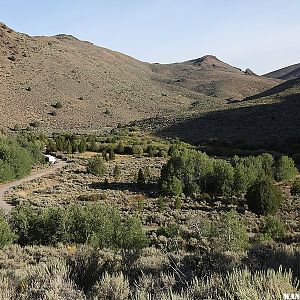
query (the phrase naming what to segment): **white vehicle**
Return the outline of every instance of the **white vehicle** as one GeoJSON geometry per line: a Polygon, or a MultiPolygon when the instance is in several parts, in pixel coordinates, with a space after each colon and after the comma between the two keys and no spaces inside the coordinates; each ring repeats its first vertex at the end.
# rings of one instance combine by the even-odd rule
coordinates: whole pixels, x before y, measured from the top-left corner
{"type": "Polygon", "coordinates": [[[49,164],[53,164],[57,162],[57,160],[54,156],[50,155],[45,155],[46,160],[49,164]]]}

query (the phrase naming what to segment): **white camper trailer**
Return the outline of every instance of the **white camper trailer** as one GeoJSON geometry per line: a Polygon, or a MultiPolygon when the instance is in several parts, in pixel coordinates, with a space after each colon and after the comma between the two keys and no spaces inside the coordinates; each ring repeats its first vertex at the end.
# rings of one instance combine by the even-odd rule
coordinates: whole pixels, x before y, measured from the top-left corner
{"type": "Polygon", "coordinates": [[[46,161],[50,164],[52,164],[56,163],[57,160],[54,156],[50,155],[45,155],[46,161]]]}

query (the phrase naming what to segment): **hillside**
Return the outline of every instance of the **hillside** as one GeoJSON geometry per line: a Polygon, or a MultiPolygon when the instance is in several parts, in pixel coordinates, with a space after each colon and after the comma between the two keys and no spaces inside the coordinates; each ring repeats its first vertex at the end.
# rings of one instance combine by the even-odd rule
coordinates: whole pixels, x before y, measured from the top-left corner
{"type": "Polygon", "coordinates": [[[254,75],[250,72],[244,72],[228,65],[211,56],[182,63],[167,65],[150,64],[139,61],[126,55],[97,46],[68,35],[59,35],[51,37],[31,37],[25,34],[16,32],[1,23],[0,28],[0,123],[2,127],[19,125],[25,127],[32,123],[46,129],[55,130],[88,130],[99,129],[146,118],[158,116],[167,116],[172,119],[176,115],[189,112],[196,105],[206,110],[215,110],[226,104],[226,99],[240,99],[266,90],[278,84],[280,80],[261,77],[254,75]],[[62,107],[58,109],[54,107],[57,102],[61,103],[62,107]]]}
{"type": "Polygon", "coordinates": [[[214,56],[208,55],[197,59],[179,63],[163,65],[159,64],[152,65],[152,70],[155,72],[171,78],[169,83],[192,90],[196,92],[223,99],[229,99],[240,100],[247,96],[253,95],[259,91],[263,91],[277,84],[281,81],[275,80],[265,80],[266,78],[255,75],[250,69],[244,71],[223,62],[214,56]]]}
{"type": "Polygon", "coordinates": [[[251,97],[222,109],[214,111],[206,112],[197,111],[188,117],[177,120],[171,123],[165,120],[158,122],[152,120],[148,120],[160,135],[177,137],[191,141],[219,140],[223,141],[232,142],[243,141],[252,143],[261,142],[271,142],[273,146],[284,145],[288,139],[295,141],[300,140],[300,120],[299,116],[300,106],[300,79],[295,79],[283,83],[269,90],[251,97]]]}
{"type": "Polygon", "coordinates": [[[298,63],[275,71],[262,75],[269,78],[275,78],[284,80],[288,80],[298,78],[300,78],[300,63],[298,63]]]}

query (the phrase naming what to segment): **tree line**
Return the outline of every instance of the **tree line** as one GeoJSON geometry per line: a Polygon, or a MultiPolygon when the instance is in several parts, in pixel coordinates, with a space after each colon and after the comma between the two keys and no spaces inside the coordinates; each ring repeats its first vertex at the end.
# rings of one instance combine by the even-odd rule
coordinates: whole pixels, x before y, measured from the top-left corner
{"type": "MultiPolygon", "coordinates": [[[[183,193],[187,196],[193,196],[203,193],[220,196],[240,196],[251,191],[251,195],[257,196],[256,190],[261,187],[261,184],[268,186],[268,190],[277,188],[271,186],[273,180],[280,181],[293,179],[297,173],[296,168],[292,159],[286,156],[275,159],[271,154],[265,153],[255,157],[251,156],[242,158],[235,156],[229,160],[211,158],[205,153],[194,150],[183,150],[181,151],[175,151],[170,159],[163,167],[161,171],[160,184],[161,194],[169,196],[179,196],[183,193]],[[254,192],[253,186],[257,188],[254,192]]],[[[271,192],[276,196],[279,192],[271,192]]],[[[260,192],[263,193],[263,188],[260,192]]]]}

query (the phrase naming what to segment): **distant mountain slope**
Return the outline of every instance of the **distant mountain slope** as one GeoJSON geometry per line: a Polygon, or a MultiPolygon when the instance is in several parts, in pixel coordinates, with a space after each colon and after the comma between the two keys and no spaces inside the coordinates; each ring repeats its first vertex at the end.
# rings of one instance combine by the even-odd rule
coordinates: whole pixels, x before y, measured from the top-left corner
{"type": "Polygon", "coordinates": [[[280,80],[250,75],[226,64],[211,56],[182,63],[167,65],[148,64],[114,51],[96,46],[88,42],[82,41],[68,35],[59,35],[51,37],[31,37],[25,34],[17,33],[0,22],[0,127],[19,125],[25,127],[30,123],[39,124],[43,128],[53,130],[91,130],[156,116],[172,116],[184,114],[194,107],[195,102],[200,107],[215,110],[226,104],[225,98],[236,98],[240,99],[266,90],[278,84],[280,80]],[[61,102],[62,107],[58,109],[53,107],[57,102],[61,102]]]}
{"type": "Polygon", "coordinates": [[[274,98],[282,98],[282,99],[294,97],[298,97],[298,93],[300,92],[300,78],[295,78],[297,79],[292,79],[284,82],[270,89],[258,94],[244,98],[246,99],[244,100],[261,99],[265,97],[274,98]]]}
{"type": "Polygon", "coordinates": [[[255,75],[249,68],[245,72],[221,61],[214,56],[208,55],[201,58],[180,63],[163,65],[159,64],[152,65],[152,70],[158,74],[162,74],[170,78],[170,82],[169,83],[211,96],[223,99],[242,99],[247,96],[254,95],[257,90],[261,92],[274,86],[281,82],[280,80],[272,79],[267,80],[263,77],[255,75]]]}
{"type": "Polygon", "coordinates": [[[298,78],[300,78],[300,63],[298,63],[275,71],[262,75],[269,78],[275,78],[284,80],[288,80],[298,78]]]}

